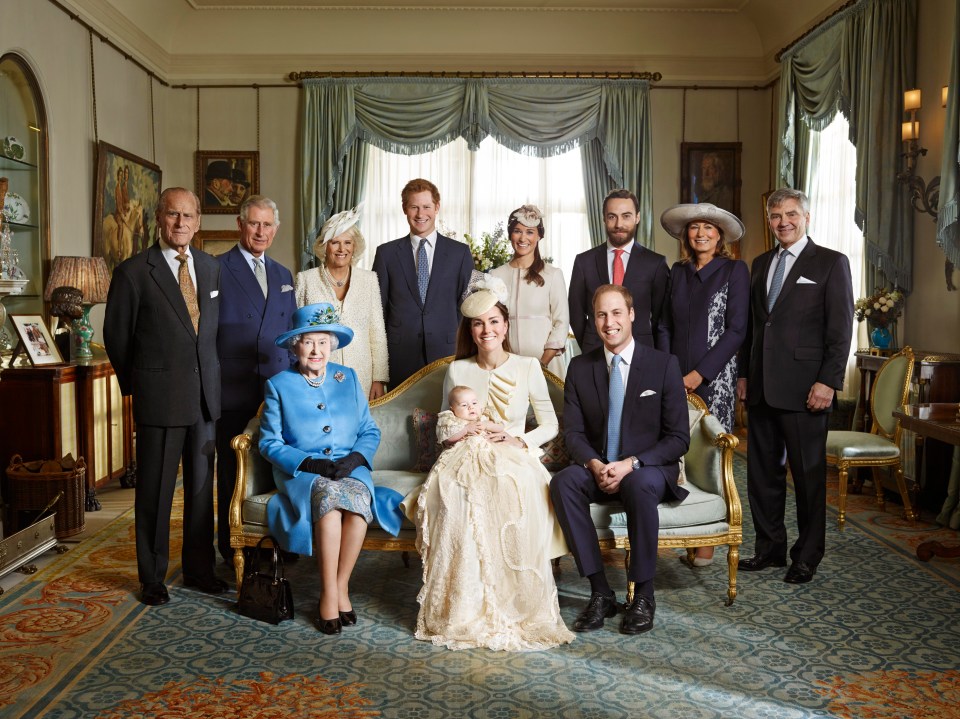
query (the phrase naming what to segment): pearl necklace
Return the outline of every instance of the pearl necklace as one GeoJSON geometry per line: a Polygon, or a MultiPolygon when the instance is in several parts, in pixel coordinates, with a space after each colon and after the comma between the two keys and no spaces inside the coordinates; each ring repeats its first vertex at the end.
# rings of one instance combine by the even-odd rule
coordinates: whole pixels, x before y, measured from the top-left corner
{"type": "Polygon", "coordinates": [[[315,380],[311,379],[304,374],[301,373],[301,375],[310,387],[317,388],[324,384],[326,376],[326,370],[324,370],[319,379],[315,380]]]}
{"type": "Polygon", "coordinates": [[[334,277],[327,267],[324,264],[324,271],[329,281],[338,288],[342,288],[349,280],[351,271],[348,267],[348,272],[347,277],[343,280],[338,280],[334,278],[334,277]]]}

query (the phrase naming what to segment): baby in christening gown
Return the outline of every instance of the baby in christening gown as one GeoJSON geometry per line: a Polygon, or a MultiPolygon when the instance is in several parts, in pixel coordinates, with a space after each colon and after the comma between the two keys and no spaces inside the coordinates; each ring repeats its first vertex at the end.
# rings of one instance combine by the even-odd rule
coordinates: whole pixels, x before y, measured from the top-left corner
{"type": "Polygon", "coordinates": [[[487,440],[492,434],[506,431],[504,425],[493,421],[492,416],[495,411],[491,408],[482,408],[475,392],[469,387],[458,385],[449,390],[448,401],[451,409],[443,411],[438,415],[437,428],[437,440],[446,447],[455,447],[457,443],[468,446],[460,440],[478,438],[483,442],[475,442],[471,444],[481,451],[491,451],[492,448],[487,440]]]}

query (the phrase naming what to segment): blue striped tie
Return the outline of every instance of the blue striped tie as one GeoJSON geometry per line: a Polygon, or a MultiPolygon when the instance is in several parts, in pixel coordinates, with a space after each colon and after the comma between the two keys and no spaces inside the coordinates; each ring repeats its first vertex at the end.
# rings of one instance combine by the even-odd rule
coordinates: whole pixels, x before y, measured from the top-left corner
{"type": "Polygon", "coordinates": [[[417,254],[417,272],[418,286],[421,302],[425,304],[425,299],[429,282],[429,264],[426,249],[426,238],[422,238],[419,243],[417,254]]]}
{"type": "Polygon", "coordinates": [[[620,442],[622,411],[625,391],[622,374],[619,366],[622,361],[621,357],[615,354],[612,358],[609,382],[609,403],[607,425],[607,461],[612,462],[620,459],[620,442]]]}
{"type": "Polygon", "coordinates": [[[768,312],[772,311],[772,309],[781,290],[784,278],[786,262],[786,250],[778,250],[777,264],[768,294],[767,304],[768,312]]]}

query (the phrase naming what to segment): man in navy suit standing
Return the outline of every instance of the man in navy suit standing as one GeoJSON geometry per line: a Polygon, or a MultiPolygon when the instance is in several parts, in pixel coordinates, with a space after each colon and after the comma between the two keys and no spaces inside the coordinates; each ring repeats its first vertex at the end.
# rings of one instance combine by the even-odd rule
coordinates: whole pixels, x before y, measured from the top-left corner
{"type": "Polygon", "coordinates": [[[659,324],[668,292],[669,272],[665,257],[638,244],[635,239],[639,208],[639,201],[633,193],[624,189],[610,191],[604,201],[603,210],[607,242],[582,253],[575,258],[568,294],[568,301],[571,327],[582,352],[586,353],[601,346],[602,342],[594,328],[592,301],[597,288],[608,283],[625,287],[633,297],[635,318],[632,329],[633,339],[643,345],[669,351],[669,338],[659,324]]]}
{"type": "Polygon", "coordinates": [[[549,484],[554,509],[581,575],[590,579],[592,597],[571,628],[578,632],[594,631],[617,613],[616,597],[607,580],[594,524],[590,514],[590,503],[621,501],[626,512],[631,552],[627,578],[635,583],[634,599],[627,606],[620,627],[621,634],[638,634],[652,629],[655,610],[653,583],[659,532],[658,504],[666,499],[683,500],[689,492],[679,484],[679,459],[686,453],[690,441],[686,394],[677,357],[636,342],[630,333],[635,314],[630,293],[620,285],[600,285],[592,299],[596,331],[604,345],[570,361],[564,392],[564,441],[574,463],[557,473],[549,484]]]}
{"type": "Polygon", "coordinates": [[[471,254],[466,244],[440,235],[435,228],[436,217],[440,207],[440,194],[434,184],[424,179],[414,179],[407,183],[401,193],[403,209],[410,228],[409,235],[378,246],[373,266],[379,281],[387,335],[390,379],[394,387],[431,362],[454,353],[456,335],[460,320],[459,306],[461,297],[467,289],[474,266],[471,254]]]}
{"type": "Polygon", "coordinates": [[[826,502],[826,444],[829,414],[835,400],[835,392],[842,388],[851,345],[854,307],[850,267],[847,256],[815,244],[805,233],[810,219],[809,200],[803,192],[781,188],[770,195],[767,202],[767,221],[779,245],[756,258],[752,264],[748,332],[739,360],[738,397],[748,403],[748,496],[756,535],[754,556],[739,560],[739,569],[747,572],[786,566],[787,540],[785,525],[786,469],[789,460],[796,498],[799,536],[789,552],[792,563],[783,580],[788,583],[806,583],[812,579],[825,552],[826,502]]]}
{"type": "Polygon", "coordinates": [[[288,328],[296,307],[292,275],[288,269],[265,254],[272,244],[279,226],[279,214],[275,202],[264,196],[254,195],[243,201],[237,221],[240,234],[239,244],[219,257],[221,272],[221,308],[217,347],[220,359],[222,386],[222,413],[217,429],[217,453],[218,549],[228,563],[233,559],[233,551],[229,543],[229,507],[236,480],[236,455],[230,444],[256,413],[263,399],[263,388],[267,379],[291,365],[288,350],[275,346],[274,339],[288,328]]]}
{"type": "Polygon", "coordinates": [[[113,272],[105,312],[103,330],[105,347],[123,395],[133,397],[138,475],[135,498],[135,529],[138,576],[141,583],[140,602],[154,606],[170,602],[165,580],[169,561],[169,525],[179,465],[182,460],[184,497],[182,560],[184,584],[212,593],[222,593],[228,586],[214,575],[215,555],[213,545],[213,481],[215,424],[220,415],[220,371],[216,348],[219,309],[220,266],[214,257],[189,246],[200,225],[200,201],[192,191],[177,187],[162,191],[156,214],[159,236],[156,243],[118,265],[113,272]]]}

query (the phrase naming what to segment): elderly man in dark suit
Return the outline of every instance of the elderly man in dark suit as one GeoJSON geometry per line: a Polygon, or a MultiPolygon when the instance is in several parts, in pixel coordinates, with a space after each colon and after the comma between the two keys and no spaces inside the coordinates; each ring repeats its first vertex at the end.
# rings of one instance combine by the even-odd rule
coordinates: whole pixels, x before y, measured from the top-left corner
{"type": "Polygon", "coordinates": [[[568,298],[571,327],[582,352],[586,353],[601,346],[602,342],[594,328],[592,301],[597,287],[608,283],[625,287],[633,297],[635,318],[632,330],[634,341],[669,352],[669,338],[665,329],[661,328],[661,315],[664,310],[670,276],[665,257],[638,244],[635,240],[636,228],[638,223],[639,201],[633,193],[624,189],[610,191],[604,201],[603,210],[607,242],[577,255],[571,275],[568,298]]]}
{"type": "Polygon", "coordinates": [[[184,584],[212,593],[225,592],[226,584],[214,576],[213,519],[213,480],[215,425],[220,413],[220,373],[216,344],[219,314],[220,264],[211,256],[189,246],[200,225],[200,201],[194,193],[183,188],[168,188],[161,193],[156,216],[160,237],[154,245],[121,263],[113,272],[104,319],[104,342],[123,395],[132,395],[137,432],[138,479],[135,500],[136,549],[142,602],[149,605],[166,604],[170,599],[164,583],[168,565],[170,516],[179,463],[183,462],[184,508],[182,557],[184,584]]]}
{"type": "Polygon", "coordinates": [[[772,193],[767,202],[768,223],[779,244],[753,261],[750,294],[750,321],[739,364],[738,397],[748,402],[748,496],[756,532],[755,556],[739,560],[739,569],[749,571],[786,566],[787,540],[785,525],[786,467],[789,460],[796,496],[799,536],[790,550],[791,566],[783,581],[802,584],[811,580],[825,552],[826,498],[826,443],[828,414],[842,385],[852,337],[853,296],[849,261],[845,255],[817,245],[805,233],[810,218],[808,197],[796,190],[782,189],[772,193]]]}
{"type": "Polygon", "coordinates": [[[291,271],[265,254],[273,242],[279,226],[279,214],[275,201],[255,194],[242,203],[237,221],[240,237],[238,244],[219,258],[221,269],[220,317],[217,346],[221,367],[222,414],[217,426],[217,535],[220,554],[229,562],[234,557],[229,542],[229,506],[236,480],[236,456],[229,443],[242,431],[261,405],[265,381],[292,364],[289,352],[273,343],[276,336],[286,331],[297,308],[291,271]]]}
{"type": "Polygon", "coordinates": [[[627,578],[635,583],[634,599],[626,608],[619,631],[625,634],[638,634],[652,629],[656,605],[653,586],[659,529],[658,504],[665,499],[683,500],[689,492],[679,484],[679,460],[687,450],[690,441],[686,394],[677,357],[636,342],[630,333],[635,314],[630,293],[620,285],[601,285],[594,294],[593,305],[597,335],[602,338],[603,346],[574,358],[569,366],[564,393],[564,438],[568,452],[575,463],[555,474],[550,486],[551,499],[566,540],[575,558],[580,574],[590,580],[592,597],[571,628],[581,633],[602,628],[605,619],[617,614],[616,598],[607,581],[596,532],[590,513],[590,504],[620,500],[626,511],[631,552],[627,578]]]}
{"type": "Polygon", "coordinates": [[[393,387],[431,362],[454,353],[455,339],[460,320],[459,306],[461,297],[467,289],[474,266],[469,249],[465,244],[440,235],[434,226],[440,206],[440,196],[435,184],[423,179],[416,179],[407,183],[402,192],[402,204],[410,229],[409,235],[378,246],[373,266],[379,281],[387,334],[389,373],[393,387]]]}

